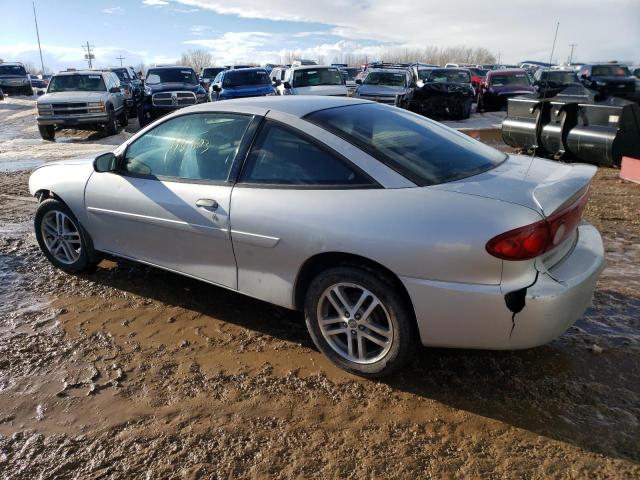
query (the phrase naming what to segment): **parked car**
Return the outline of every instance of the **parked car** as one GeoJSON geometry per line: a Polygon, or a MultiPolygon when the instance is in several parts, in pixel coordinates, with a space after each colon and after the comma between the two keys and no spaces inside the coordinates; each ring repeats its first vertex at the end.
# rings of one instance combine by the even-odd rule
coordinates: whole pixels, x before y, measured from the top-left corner
{"type": "Polygon", "coordinates": [[[47,88],[48,86],[48,80],[43,79],[41,75],[31,75],[30,73],[29,77],[31,85],[33,89],[38,89],[43,90],[47,88]]]}
{"type": "Polygon", "coordinates": [[[502,70],[492,70],[488,71],[480,90],[478,102],[478,109],[486,111],[499,110],[506,107],[508,98],[510,97],[535,93],[535,90],[531,84],[528,74],[523,69],[506,69],[502,70]]]}
{"type": "Polygon", "coordinates": [[[284,83],[286,80],[286,72],[289,67],[283,66],[277,66],[272,69],[269,75],[277,95],[284,95],[284,83]]]}
{"type": "Polygon", "coordinates": [[[199,83],[193,69],[182,66],[164,66],[151,68],[147,72],[144,83],[142,104],[138,111],[138,119],[141,127],[145,126],[152,121],[179,108],[209,101],[207,93],[199,83]]]}
{"type": "Polygon", "coordinates": [[[477,95],[480,90],[482,84],[489,70],[481,68],[473,67],[467,68],[471,74],[471,83],[475,90],[477,95]]]}
{"type": "Polygon", "coordinates": [[[616,96],[633,100],[635,96],[635,78],[625,65],[615,64],[586,64],[581,67],[578,74],[580,80],[584,86],[597,91],[601,97],[606,98],[610,96],[616,96]]]}
{"type": "Polygon", "coordinates": [[[243,69],[223,71],[218,74],[211,85],[210,90],[210,97],[211,101],[227,100],[232,98],[255,97],[269,95],[275,95],[276,93],[268,74],[263,68],[247,68],[243,69]]]}
{"type": "Polygon", "coordinates": [[[0,90],[0,101],[4,100],[4,94],[1,88],[0,90]]]}
{"type": "Polygon", "coordinates": [[[102,129],[106,135],[114,135],[117,131],[118,122],[125,127],[128,123],[125,100],[118,77],[112,72],[104,71],[77,71],[61,72],[53,76],[48,86],[46,94],[38,98],[37,103],[38,114],[37,119],[38,127],[41,137],[46,140],[54,141],[56,130],[67,129],[102,129]]]}
{"type": "Polygon", "coordinates": [[[406,107],[412,100],[414,91],[416,87],[416,82],[409,68],[399,68],[388,67],[386,68],[369,68],[365,77],[361,80],[356,80],[358,86],[353,94],[353,97],[365,99],[387,104],[406,107]]]}
{"type": "Polygon", "coordinates": [[[293,66],[285,71],[285,80],[283,84],[285,95],[311,95],[334,96],[348,96],[348,91],[345,82],[338,68],[329,66],[307,65],[293,66]]]}
{"type": "Polygon", "coordinates": [[[417,345],[466,348],[519,349],[545,344],[565,331],[588,307],[605,259],[599,231],[581,220],[595,166],[562,164],[528,156],[507,155],[436,122],[404,110],[357,99],[295,96],[284,98],[250,98],[177,110],[114,150],[93,159],[50,162],[33,171],[28,190],[39,199],[34,221],[36,238],[45,256],[57,267],[70,273],[87,270],[105,255],[125,258],[179,273],[288,308],[304,311],[307,327],[316,346],[339,367],[359,375],[377,377],[391,373],[411,359],[417,345]]]}
{"type": "Polygon", "coordinates": [[[472,106],[475,99],[475,90],[471,83],[471,72],[467,69],[449,68],[442,68],[432,69],[423,81],[422,86],[414,90],[408,109],[431,118],[448,118],[456,120],[468,119],[471,114],[472,106]]]}
{"type": "Polygon", "coordinates": [[[580,83],[577,75],[574,70],[546,69],[540,68],[533,75],[534,80],[533,85],[541,98],[549,98],[557,95],[566,88],[572,85],[580,83]]]}
{"type": "Polygon", "coordinates": [[[218,74],[227,69],[224,67],[207,67],[202,70],[199,77],[200,83],[205,90],[205,91],[209,92],[211,84],[218,74]]]}
{"type": "Polygon", "coordinates": [[[143,98],[143,93],[142,82],[137,75],[132,67],[114,67],[107,70],[114,73],[118,76],[125,98],[128,117],[135,117],[142,104],[143,98]]]}
{"type": "Polygon", "coordinates": [[[354,67],[338,67],[344,79],[349,95],[352,95],[357,87],[356,79],[361,70],[360,68],[354,67]]]}
{"type": "Polygon", "coordinates": [[[23,64],[21,63],[10,63],[0,63],[0,86],[5,94],[20,94],[30,96],[32,96],[34,93],[29,76],[23,64]]]}

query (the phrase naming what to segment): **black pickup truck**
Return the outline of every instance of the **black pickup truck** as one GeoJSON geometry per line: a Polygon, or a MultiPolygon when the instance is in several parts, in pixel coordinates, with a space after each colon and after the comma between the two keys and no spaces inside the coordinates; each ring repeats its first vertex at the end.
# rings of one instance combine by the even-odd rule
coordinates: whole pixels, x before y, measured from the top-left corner
{"type": "Polygon", "coordinates": [[[636,80],[627,67],[623,65],[611,63],[612,64],[590,64],[584,65],[579,69],[578,77],[585,87],[597,91],[602,99],[613,96],[634,100],[636,80]]]}
{"type": "Polygon", "coordinates": [[[138,117],[141,128],[160,117],[180,108],[208,101],[208,94],[200,84],[194,71],[189,67],[175,66],[152,67],[148,70],[144,81],[143,96],[142,102],[138,109],[138,117]]]}
{"type": "Polygon", "coordinates": [[[132,67],[116,67],[108,69],[117,75],[120,81],[126,101],[127,112],[129,117],[135,117],[142,102],[143,95],[142,88],[142,81],[140,80],[132,67]]]}

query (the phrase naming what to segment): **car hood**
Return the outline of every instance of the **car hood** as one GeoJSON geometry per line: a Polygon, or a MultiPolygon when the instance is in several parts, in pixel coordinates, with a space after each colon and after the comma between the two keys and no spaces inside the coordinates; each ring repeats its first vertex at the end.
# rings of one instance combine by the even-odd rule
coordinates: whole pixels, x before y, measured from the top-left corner
{"type": "Polygon", "coordinates": [[[383,96],[389,96],[402,95],[406,93],[406,88],[404,87],[384,85],[369,85],[363,84],[358,87],[358,94],[362,95],[383,96]]]}
{"type": "Polygon", "coordinates": [[[244,97],[265,95],[273,92],[274,90],[272,84],[267,84],[263,85],[254,85],[246,86],[228,87],[224,87],[222,92],[222,96],[235,98],[240,97],[244,97]]]}
{"type": "Polygon", "coordinates": [[[565,164],[534,157],[515,155],[510,155],[504,162],[495,168],[481,174],[456,181],[430,187],[431,188],[478,196],[516,204],[530,208],[547,217],[586,190],[597,170],[596,166],[583,164],[565,164]]]}
{"type": "Polygon", "coordinates": [[[90,92],[71,91],[67,92],[60,92],[48,93],[38,98],[37,102],[41,104],[44,103],[71,102],[75,101],[86,102],[97,102],[103,99],[106,92],[90,92]]]}
{"type": "Polygon", "coordinates": [[[190,91],[196,93],[203,88],[199,84],[195,84],[178,82],[173,83],[151,84],[153,85],[146,84],[145,87],[153,93],[156,93],[168,91],[190,91]]]}
{"type": "Polygon", "coordinates": [[[318,95],[325,96],[338,95],[342,95],[346,96],[348,92],[345,85],[317,85],[319,86],[299,87],[295,87],[291,89],[293,94],[304,95],[318,95]]]}

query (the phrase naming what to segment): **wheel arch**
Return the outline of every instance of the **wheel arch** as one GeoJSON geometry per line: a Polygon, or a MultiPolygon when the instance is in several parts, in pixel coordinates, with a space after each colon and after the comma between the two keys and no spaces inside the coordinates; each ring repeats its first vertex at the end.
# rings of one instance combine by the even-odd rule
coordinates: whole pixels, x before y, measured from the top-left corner
{"type": "Polygon", "coordinates": [[[323,271],[332,268],[344,266],[358,267],[383,276],[394,285],[411,311],[415,322],[416,318],[413,303],[406,288],[397,275],[387,267],[373,260],[356,254],[340,252],[322,252],[307,259],[301,266],[296,277],[293,290],[293,308],[301,311],[304,307],[304,301],[306,293],[311,283],[316,276],[323,271]]]}

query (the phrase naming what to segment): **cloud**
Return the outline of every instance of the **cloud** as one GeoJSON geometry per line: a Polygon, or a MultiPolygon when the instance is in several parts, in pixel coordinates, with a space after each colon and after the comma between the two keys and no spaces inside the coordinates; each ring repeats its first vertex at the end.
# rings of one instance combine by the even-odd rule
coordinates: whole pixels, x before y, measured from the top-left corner
{"type": "Polygon", "coordinates": [[[210,27],[203,25],[195,25],[190,27],[190,31],[192,35],[197,36],[204,35],[211,30],[210,27]]]}
{"type": "Polygon", "coordinates": [[[274,52],[265,52],[263,47],[271,43],[276,35],[266,32],[254,31],[256,32],[227,32],[218,37],[212,38],[188,40],[183,42],[186,45],[199,47],[210,51],[217,63],[226,63],[259,61],[266,56],[270,55],[274,55],[274,52]]]}
{"type": "Polygon", "coordinates": [[[637,0],[609,0],[604,4],[597,0],[558,0],[554,2],[552,11],[531,0],[513,0],[507,4],[479,3],[475,0],[455,0],[438,4],[435,9],[432,2],[417,2],[413,0],[326,0],[322,2],[303,2],[295,0],[175,0],[180,3],[222,14],[245,18],[307,22],[327,25],[334,35],[353,40],[379,42],[391,42],[414,48],[429,46],[455,46],[459,45],[485,47],[496,53],[500,52],[504,61],[517,61],[529,57],[542,59],[549,58],[556,20],[561,21],[555,57],[563,61],[569,53],[569,43],[578,43],[574,58],[580,60],[619,59],[636,60],[640,49],[640,37],[637,30],[640,7],[637,0]],[[606,31],[612,32],[611,39],[601,34],[606,31]]]}
{"type": "Polygon", "coordinates": [[[169,2],[165,0],[143,0],[143,4],[145,5],[152,6],[159,6],[168,5],[169,2]]]}
{"type": "Polygon", "coordinates": [[[121,15],[124,13],[124,9],[123,8],[119,6],[114,6],[116,7],[111,7],[103,9],[102,12],[108,14],[114,14],[121,15]]]}

